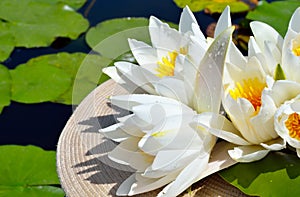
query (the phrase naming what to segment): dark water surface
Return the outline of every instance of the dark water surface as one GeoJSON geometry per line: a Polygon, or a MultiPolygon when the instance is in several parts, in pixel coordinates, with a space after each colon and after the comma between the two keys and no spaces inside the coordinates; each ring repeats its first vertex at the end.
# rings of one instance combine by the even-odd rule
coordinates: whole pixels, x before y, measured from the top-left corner
{"type": "MultiPolygon", "coordinates": [[[[9,144],[27,145],[30,144],[39,146],[45,149],[55,150],[58,138],[64,126],[72,113],[72,107],[65,105],[52,103],[28,104],[24,104],[13,102],[10,106],[5,108],[0,116],[0,145],[9,144]]],[[[117,0],[111,1],[105,0],[99,0],[93,1],[89,0],[79,11],[86,16],[90,23],[91,27],[104,20],[121,17],[148,17],[152,15],[167,21],[178,23],[181,11],[171,0],[117,0]]],[[[11,57],[4,64],[11,69],[22,63],[26,62],[30,59],[41,55],[55,53],[64,51],[71,52],[87,52],[91,51],[84,41],[84,33],[79,39],[72,41],[65,39],[59,39],[52,44],[52,47],[32,49],[19,48],[14,51],[11,57]]],[[[215,21],[215,19],[200,12],[195,14],[201,28],[204,32],[208,24],[215,21]]]]}

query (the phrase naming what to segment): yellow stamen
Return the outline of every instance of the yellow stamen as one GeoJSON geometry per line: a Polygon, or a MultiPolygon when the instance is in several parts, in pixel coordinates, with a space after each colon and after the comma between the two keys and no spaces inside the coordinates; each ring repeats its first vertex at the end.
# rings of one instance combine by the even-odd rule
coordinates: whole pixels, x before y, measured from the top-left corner
{"type": "Polygon", "coordinates": [[[266,86],[266,84],[258,80],[260,79],[256,78],[251,78],[246,80],[245,81],[244,79],[242,83],[236,82],[236,87],[234,90],[230,90],[229,93],[233,99],[237,100],[239,98],[244,98],[248,100],[253,106],[257,114],[259,112],[261,105],[261,95],[263,90],[266,86]]]}
{"type": "Polygon", "coordinates": [[[285,123],[286,128],[290,131],[289,132],[290,137],[295,138],[295,139],[300,141],[300,115],[297,113],[293,113],[292,115],[291,113],[285,123]]]}
{"type": "Polygon", "coordinates": [[[168,53],[169,57],[164,57],[163,56],[162,61],[157,62],[158,66],[156,70],[158,72],[157,76],[160,77],[170,76],[174,76],[174,71],[176,58],[178,54],[176,51],[173,51],[168,53]]]}
{"type": "Polygon", "coordinates": [[[294,49],[293,48],[293,52],[296,56],[300,56],[300,46],[298,47],[294,49]]]}

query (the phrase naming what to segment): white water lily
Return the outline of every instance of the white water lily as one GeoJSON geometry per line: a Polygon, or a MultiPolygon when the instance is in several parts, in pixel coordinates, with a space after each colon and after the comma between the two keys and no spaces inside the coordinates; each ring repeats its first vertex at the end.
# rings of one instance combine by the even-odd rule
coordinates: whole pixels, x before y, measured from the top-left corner
{"type": "MultiPolygon", "coordinates": [[[[192,12],[186,7],[182,12],[179,25],[179,31],[171,28],[166,24],[154,17],[150,18],[149,30],[152,44],[152,47],[142,42],[130,39],[129,44],[132,52],[139,65],[137,65],[127,62],[118,62],[112,67],[108,67],[102,70],[131,93],[136,89],[139,88],[151,94],[169,96],[177,99],[191,106],[192,98],[188,98],[191,93],[186,93],[185,88],[188,83],[190,87],[195,82],[183,82],[186,78],[190,81],[195,79],[194,73],[201,73],[205,64],[209,63],[213,67],[216,63],[223,66],[222,62],[226,55],[229,36],[225,33],[221,37],[220,34],[231,25],[229,12],[229,7],[226,8],[220,18],[217,26],[215,35],[216,41],[214,47],[210,47],[211,41],[207,41],[202,33],[192,12]],[[180,88],[181,92],[177,92],[180,88]],[[170,81],[170,78],[175,79],[170,81]],[[208,57],[209,53],[211,57],[208,57]]],[[[228,29],[228,32],[233,31],[228,29]]]]}
{"type": "Polygon", "coordinates": [[[259,56],[265,67],[265,71],[269,74],[274,77],[278,63],[282,68],[284,72],[286,79],[298,82],[300,82],[300,77],[299,79],[300,71],[300,29],[299,25],[300,21],[300,8],[297,8],[293,14],[290,20],[287,32],[284,38],[274,29],[270,26],[262,22],[255,21],[250,24],[252,31],[254,35],[254,38],[251,38],[251,51],[250,53],[259,56]]]}
{"type": "Polygon", "coordinates": [[[285,140],[290,145],[295,148],[298,156],[300,159],[300,95],[298,95],[298,96],[291,100],[287,101],[279,107],[275,114],[274,118],[275,120],[275,128],[279,136],[285,140]]]}
{"type": "MultiPolygon", "coordinates": [[[[251,43],[249,43],[249,56],[245,57],[240,53],[233,52],[239,56],[235,58],[231,55],[227,60],[229,61],[226,65],[226,71],[224,74],[224,86],[225,90],[224,97],[222,101],[223,106],[231,121],[238,130],[224,131],[211,130],[212,134],[217,136],[237,145],[234,149],[229,151],[230,156],[235,160],[239,162],[250,162],[261,159],[267,155],[271,150],[276,151],[285,148],[285,142],[279,137],[274,128],[274,114],[278,107],[276,102],[277,97],[273,90],[274,79],[267,74],[264,62],[261,61],[261,56],[251,52],[251,43]]],[[[284,86],[276,86],[279,88],[284,86]]]]}
{"type": "MultiPolygon", "coordinates": [[[[120,143],[113,151],[109,153],[109,158],[116,162],[130,166],[137,171],[123,182],[116,193],[121,196],[128,195],[133,195],[150,191],[161,187],[167,185],[157,196],[177,196],[198,180],[227,166],[223,164],[229,161],[225,159],[213,157],[215,161],[211,161],[214,169],[210,169],[209,161],[211,152],[216,142],[216,137],[210,134],[207,130],[211,127],[218,129],[227,128],[229,124],[217,115],[212,117],[210,113],[197,114],[194,110],[174,99],[154,95],[136,94],[115,96],[109,98],[112,104],[124,109],[129,110],[133,113],[119,119],[119,123],[100,130],[103,135],[115,141],[120,143]],[[199,121],[206,125],[203,127],[199,126],[199,121]]],[[[226,146],[222,145],[222,149],[226,151],[226,146]]],[[[233,161],[228,165],[233,165],[233,161]]]]}

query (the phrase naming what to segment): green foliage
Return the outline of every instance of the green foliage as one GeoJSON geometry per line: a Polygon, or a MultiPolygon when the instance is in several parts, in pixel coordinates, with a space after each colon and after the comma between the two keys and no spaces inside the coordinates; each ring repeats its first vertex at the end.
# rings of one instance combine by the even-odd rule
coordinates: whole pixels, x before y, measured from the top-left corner
{"type": "Polygon", "coordinates": [[[222,1],[218,0],[173,0],[177,5],[179,7],[183,8],[188,5],[190,9],[194,12],[200,11],[205,9],[207,11],[205,12],[214,13],[220,13],[224,10],[227,5],[231,6],[230,7],[231,12],[242,12],[247,11],[250,9],[250,5],[247,4],[240,0],[226,0],[222,1]]]}
{"type": "Polygon", "coordinates": [[[0,173],[0,196],[11,196],[30,197],[34,196],[53,197],[63,197],[64,193],[62,189],[52,186],[60,184],[56,171],[56,156],[54,151],[45,151],[40,148],[33,146],[26,146],[7,145],[3,146],[0,146],[0,160],[1,164],[0,173]]]}
{"type": "Polygon", "coordinates": [[[0,64],[0,99],[0,114],[3,108],[3,107],[8,106],[10,104],[11,96],[10,92],[11,88],[11,78],[9,72],[9,70],[4,66],[0,64]]]}
{"type": "Polygon", "coordinates": [[[294,154],[288,154],[280,152],[270,152],[267,157],[259,161],[250,163],[241,163],[220,172],[220,174],[226,181],[239,188],[243,192],[248,195],[261,196],[270,196],[274,197],[289,196],[299,196],[300,192],[300,186],[299,188],[300,180],[300,159],[294,154]]]}
{"type": "Polygon", "coordinates": [[[70,0],[37,0],[1,0],[0,3],[0,54],[0,61],[3,61],[8,58],[14,47],[33,47],[48,46],[58,37],[68,37],[75,40],[82,32],[86,31],[89,25],[88,21],[70,7],[66,6],[65,3],[72,3],[71,6],[77,7],[83,4],[83,0],[72,1],[70,0]]]}
{"type": "Polygon", "coordinates": [[[70,85],[71,87],[71,76],[65,72],[59,69],[52,66],[46,65],[35,65],[30,62],[19,66],[15,69],[10,71],[12,79],[12,100],[24,103],[37,103],[41,102],[50,101],[58,97],[62,93],[67,90],[70,85]]]}
{"type": "MultiPolygon", "coordinates": [[[[105,81],[108,77],[101,77],[103,67],[107,66],[111,61],[98,55],[88,55],[84,53],[74,53],[72,54],[63,52],[58,54],[45,55],[33,58],[26,63],[18,66],[14,70],[10,70],[12,81],[12,89],[11,87],[12,100],[24,103],[36,103],[50,101],[67,104],[77,104],[91,91],[101,82],[105,81]]],[[[6,96],[10,94],[10,90],[6,95],[6,96]]]]}
{"type": "Polygon", "coordinates": [[[264,22],[268,24],[278,31],[284,37],[287,30],[289,21],[292,15],[296,8],[300,6],[300,1],[276,1],[271,3],[265,2],[267,1],[262,1],[257,8],[253,11],[248,13],[246,17],[247,19],[260,21],[264,22]]]}
{"type": "Polygon", "coordinates": [[[106,58],[114,59],[127,52],[131,50],[130,49],[128,43],[128,38],[136,39],[142,41],[149,43],[150,42],[150,38],[148,30],[148,24],[149,20],[144,18],[119,18],[105,21],[100,23],[95,27],[91,28],[87,33],[86,38],[88,45],[103,56],[108,57],[106,58]]]}

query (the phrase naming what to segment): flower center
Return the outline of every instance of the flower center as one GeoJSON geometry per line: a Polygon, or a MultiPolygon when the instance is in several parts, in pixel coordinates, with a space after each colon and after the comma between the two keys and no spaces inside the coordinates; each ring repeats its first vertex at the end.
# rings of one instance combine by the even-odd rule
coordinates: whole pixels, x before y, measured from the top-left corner
{"type": "Polygon", "coordinates": [[[245,81],[244,79],[242,83],[236,82],[236,88],[232,90],[229,91],[229,93],[233,99],[237,100],[239,98],[244,98],[248,100],[252,104],[255,109],[256,112],[258,112],[261,106],[261,95],[263,90],[266,86],[266,84],[261,82],[258,78],[251,78],[246,80],[245,81]]]}
{"type": "Polygon", "coordinates": [[[291,113],[285,123],[286,128],[290,131],[289,132],[290,137],[294,138],[300,141],[300,115],[297,113],[293,113],[292,115],[291,113]]]}
{"type": "Polygon", "coordinates": [[[300,56],[300,47],[295,48],[293,49],[293,53],[297,56],[300,56]]]}
{"type": "MultiPolygon", "coordinates": [[[[156,69],[157,73],[158,72],[157,76],[161,78],[167,76],[174,76],[174,71],[175,67],[176,57],[178,56],[178,52],[176,51],[172,51],[174,52],[168,52],[168,56],[163,57],[162,60],[157,62],[158,66],[156,69]]],[[[187,49],[183,47],[182,49],[181,47],[179,53],[182,54],[186,55],[187,53],[187,49]]]]}

